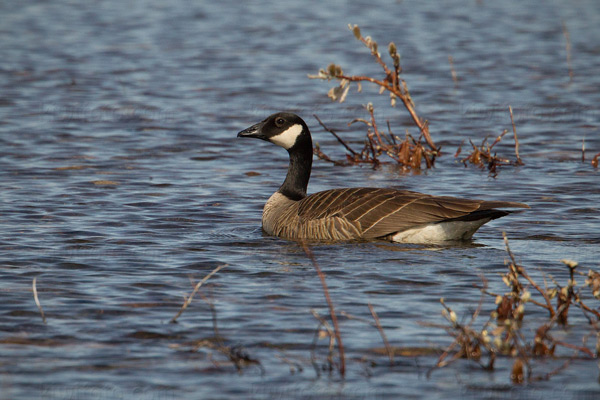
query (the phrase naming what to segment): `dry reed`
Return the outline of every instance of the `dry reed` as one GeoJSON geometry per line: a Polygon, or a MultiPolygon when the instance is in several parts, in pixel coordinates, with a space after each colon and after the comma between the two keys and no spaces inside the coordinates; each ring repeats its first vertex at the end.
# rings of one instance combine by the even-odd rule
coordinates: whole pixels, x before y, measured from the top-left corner
{"type": "Polygon", "coordinates": [[[375,322],[377,328],[384,343],[384,345],[390,361],[390,365],[393,366],[394,364],[394,352],[389,343],[386,335],[382,327],[378,316],[376,312],[371,303],[368,303],[368,306],[371,313],[375,322]]]}
{"type": "Polygon", "coordinates": [[[333,327],[333,333],[338,344],[339,360],[339,371],[341,376],[345,377],[345,357],[343,344],[339,328],[338,322],[333,303],[330,297],[324,274],[321,270],[311,250],[305,242],[301,242],[302,248],[311,261],[320,279],[326,301],[328,306],[333,327]]]}
{"type": "Polygon", "coordinates": [[[458,77],[454,67],[454,61],[452,56],[450,55],[448,55],[448,59],[451,71],[452,80],[453,80],[455,87],[459,86],[458,85],[458,77]]]}
{"type": "Polygon", "coordinates": [[[567,27],[565,22],[563,20],[562,26],[563,34],[565,37],[566,45],[565,43],[566,51],[566,56],[567,64],[568,68],[569,82],[572,82],[574,74],[573,73],[572,63],[571,58],[571,46],[570,35],[567,27]]]}
{"type": "Polygon", "coordinates": [[[515,145],[514,144],[516,158],[515,165],[524,165],[524,164],[521,159],[519,153],[519,145],[516,128],[514,120],[512,106],[509,105],[509,110],[513,131],[514,135],[514,139],[515,145]]]}
{"type": "Polygon", "coordinates": [[[169,321],[172,323],[176,323],[177,318],[182,314],[192,301],[195,294],[197,293],[204,283],[219,271],[227,266],[227,264],[223,264],[218,266],[201,280],[195,286],[191,294],[187,297],[178,313],[169,321]]]}
{"type": "Polygon", "coordinates": [[[34,299],[35,302],[39,310],[43,323],[46,324],[46,320],[44,312],[38,297],[37,288],[37,277],[34,277],[33,281],[32,282],[32,288],[34,299]]]}

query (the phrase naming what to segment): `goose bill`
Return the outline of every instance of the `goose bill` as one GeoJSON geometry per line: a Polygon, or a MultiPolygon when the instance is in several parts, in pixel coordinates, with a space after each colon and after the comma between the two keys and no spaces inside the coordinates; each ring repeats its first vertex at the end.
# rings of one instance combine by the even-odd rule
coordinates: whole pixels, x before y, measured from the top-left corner
{"type": "Polygon", "coordinates": [[[237,137],[247,137],[256,138],[264,140],[268,140],[266,136],[262,133],[262,127],[264,123],[263,121],[241,131],[237,134],[237,137]]]}

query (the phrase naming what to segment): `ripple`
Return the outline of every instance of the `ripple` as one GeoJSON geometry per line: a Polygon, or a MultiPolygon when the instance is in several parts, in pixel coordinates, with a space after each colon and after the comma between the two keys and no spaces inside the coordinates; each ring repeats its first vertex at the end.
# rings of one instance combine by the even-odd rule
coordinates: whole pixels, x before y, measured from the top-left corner
{"type": "MultiPolygon", "coordinates": [[[[592,269],[598,264],[598,172],[589,162],[600,146],[597,106],[600,102],[597,41],[600,32],[597,8],[589,2],[551,2],[542,7],[517,7],[515,2],[464,2],[442,7],[427,2],[347,3],[336,0],[327,7],[314,2],[155,2],[6,2],[2,7],[2,60],[0,64],[0,186],[0,294],[0,374],[11,378],[0,390],[5,398],[213,398],[217,387],[222,398],[352,398],[438,397],[441,386],[447,398],[484,397],[511,389],[509,360],[499,356],[494,371],[483,372],[462,360],[422,378],[451,338],[435,325],[443,323],[441,297],[462,317],[469,316],[479,303],[482,272],[494,293],[507,290],[498,276],[506,271],[505,231],[517,259],[536,279],[550,273],[560,283],[568,275],[559,259],[571,258],[592,269]],[[367,127],[347,122],[367,116],[362,105],[372,101],[381,127],[389,120],[393,133],[415,135],[403,107],[389,108],[389,100],[366,83],[358,93],[355,84],[342,105],[327,98],[328,83],[305,78],[333,61],[352,73],[378,74],[379,67],[343,25],[358,16],[362,30],[383,45],[394,39],[402,54],[403,74],[417,107],[443,151],[434,169],[407,174],[395,165],[336,167],[316,159],[309,191],[348,186],[387,186],[435,194],[527,202],[533,209],[485,225],[470,243],[441,246],[402,245],[384,242],[310,243],[337,312],[347,357],[347,375],[342,381],[326,367],[330,341],[311,311],[328,321],[329,311],[321,280],[299,244],[265,235],[260,226],[263,204],[283,181],[288,163],[285,151],[262,142],[236,140],[237,132],[277,110],[291,110],[303,115],[325,154],[343,159],[344,149],[311,118],[316,113],[353,146],[361,147],[367,127]],[[452,156],[462,141],[478,143],[511,127],[508,105],[513,107],[524,167],[503,167],[494,179],[478,168],[465,167],[452,156]],[[396,355],[391,368],[368,306],[374,306],[396,355]],[[169,323],[199,280],[224,263],[228,265],[205,282],[176,323],[169,323]],[[224,349],[232,349],[262,364],[238,369],[224,349]],[[568,76],[562,23],[571,32],[573,79],[568,76]],[[38,298],[48,320],[44,324],[33,297],[32,282],[36,276],[38,298]],[[458,83],[452,81],[447,55],[452,55],[458,83]],[[586,160],[581,161],[581,145],[585,136],[586,160]]],[[[552,397],[567,390],[595,398],[596,365],[581,358],[543,383],[519,387],[524,396],[552,397]]],[[[575,317],[560,339],[568,342],[589,331],[575,317]]],[[[513,158],[514,149],[510,133],[494,148],[501,157],[513,158]]],[[[488,315],[496,305],[484,303],[482,313],[488,315]]]]}

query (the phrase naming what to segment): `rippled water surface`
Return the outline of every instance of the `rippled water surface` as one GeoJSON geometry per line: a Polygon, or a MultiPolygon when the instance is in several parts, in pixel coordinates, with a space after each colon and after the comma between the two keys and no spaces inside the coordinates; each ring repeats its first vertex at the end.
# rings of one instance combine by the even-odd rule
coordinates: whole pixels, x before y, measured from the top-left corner
{"type": "MultiPolygon", "coordinates": [[[[563,283],[567,274],[559,259],[575,259],[587,269],[600,267],[599,173],[589,162],[600,149],[600,7],[596,1],[548,2],[394,2],[197,2],[183,1],[25,2],[0,3],[0,398],[94,399],[249,398],[395,398],[596,398],[600,394],[598,362],[581,358],[551,379],[520,386],[510,384],[510,360],[500,359],[491,373],[464,361],[426,375],[438,357],[423,351],[398,356],[390,367],[378,331],[363,320],[373,321],[367,304],[371,302],[393,347],[441,349],[452,341],[444,331],[426,323],[444,324],[439,300],[442,296],[460,315],[469,315],[477,306],[482,273],[497,293],[506,290],[499,277],[505,270],[504,230],[518,259],[540,283],[544,271],[563,283]],[[429,120],[433,137],[446,151],[433,170],[406,174],[393,167],[338,167],[316,160],[309,191],[346,186],[397,187],[437,194],[527,202],[533,209],[485,225],[470,245],[434,248],[384,243],[315,244],[311,249],[326,276],[348,358],[346,379],[319,368],[326,363],[327,339],[317,340],[316,369],[310,361],[317,321],[311,313],[328,314],[319,278],[303,250],[296,243],[265,236],[259,227],[263,203],[282,181],[288,164],[284,150],[262,142],[235,139],[236,133],[277,110],[295,111],[305,118],[325,153],[342,159],[344,150],[311,117],[315,113],[359,148],[365,131],[347,121],[367,116],[361,105],[373,101],[380,121],[388,120],[397,133],[412,127],[404,109],[390,109],[387,98],[366,85],[341,105],[329,102],[327,82],[310,80],[306,76],[335,61],[349,73],[379,75],[379,68],[347,29],[347,23],[357,23],[385,49],[390,40],[397,42],[405,74],[419,113],[429,120]],[[513,106],[525,166],[502,168],[495,179],[476,167],[465,168],[452,156],[463,139],[478,141],[511,128],[508,105],[513,106]],[[211,278],[174,325],[170,322],[195,284],[221,263],[228,265],[211,278]],[[248,362],[239,372],[215,347],[214,316],[220,339],[248,362]],[[37,295],[45,313],[45,325],[34,300],[31,281],[37,277],[37,295]],[[569,71],[563,23],[570,33],[572,80],[569,71]],[[452,55],[459,83],[453,82],[447,56],[452,55]],[[587,158],[580,162],[583,137],[587,158]]],[[[555,332],[566,341],[591,333],[583,316],[573,311],[572,328],[555,332]]],[[[512,141],[509,135],[494,149],[512,158],[512,141]]],[[[547,372],[563,362],[541,361],[535,372],[547,372]]],[[[485,315],[494,307],[490,298],[482,311],[485,315]]]]}

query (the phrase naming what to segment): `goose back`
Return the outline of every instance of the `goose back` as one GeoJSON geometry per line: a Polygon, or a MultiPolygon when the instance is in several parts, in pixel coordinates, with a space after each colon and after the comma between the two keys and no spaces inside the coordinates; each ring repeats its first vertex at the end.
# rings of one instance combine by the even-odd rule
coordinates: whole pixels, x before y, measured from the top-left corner
{"type": "Polygon", "coordinates": [[[263,228],[269,234],[290,239],[304,239],[337,240],[391,238],[397,233],[436,224],[457,221],[480,221],[474,231],[482,224],[492,219],[507,215],[508,211],[496,210],[497,207],[528,207],[524,204],[515,202],[473,200],[442,196],[433,196],[410,191],[378,188],[345,188],[328,190],[316,193],[297,201],[291,200],[277,191],[265,205],[263,216],[263,228]]]}

